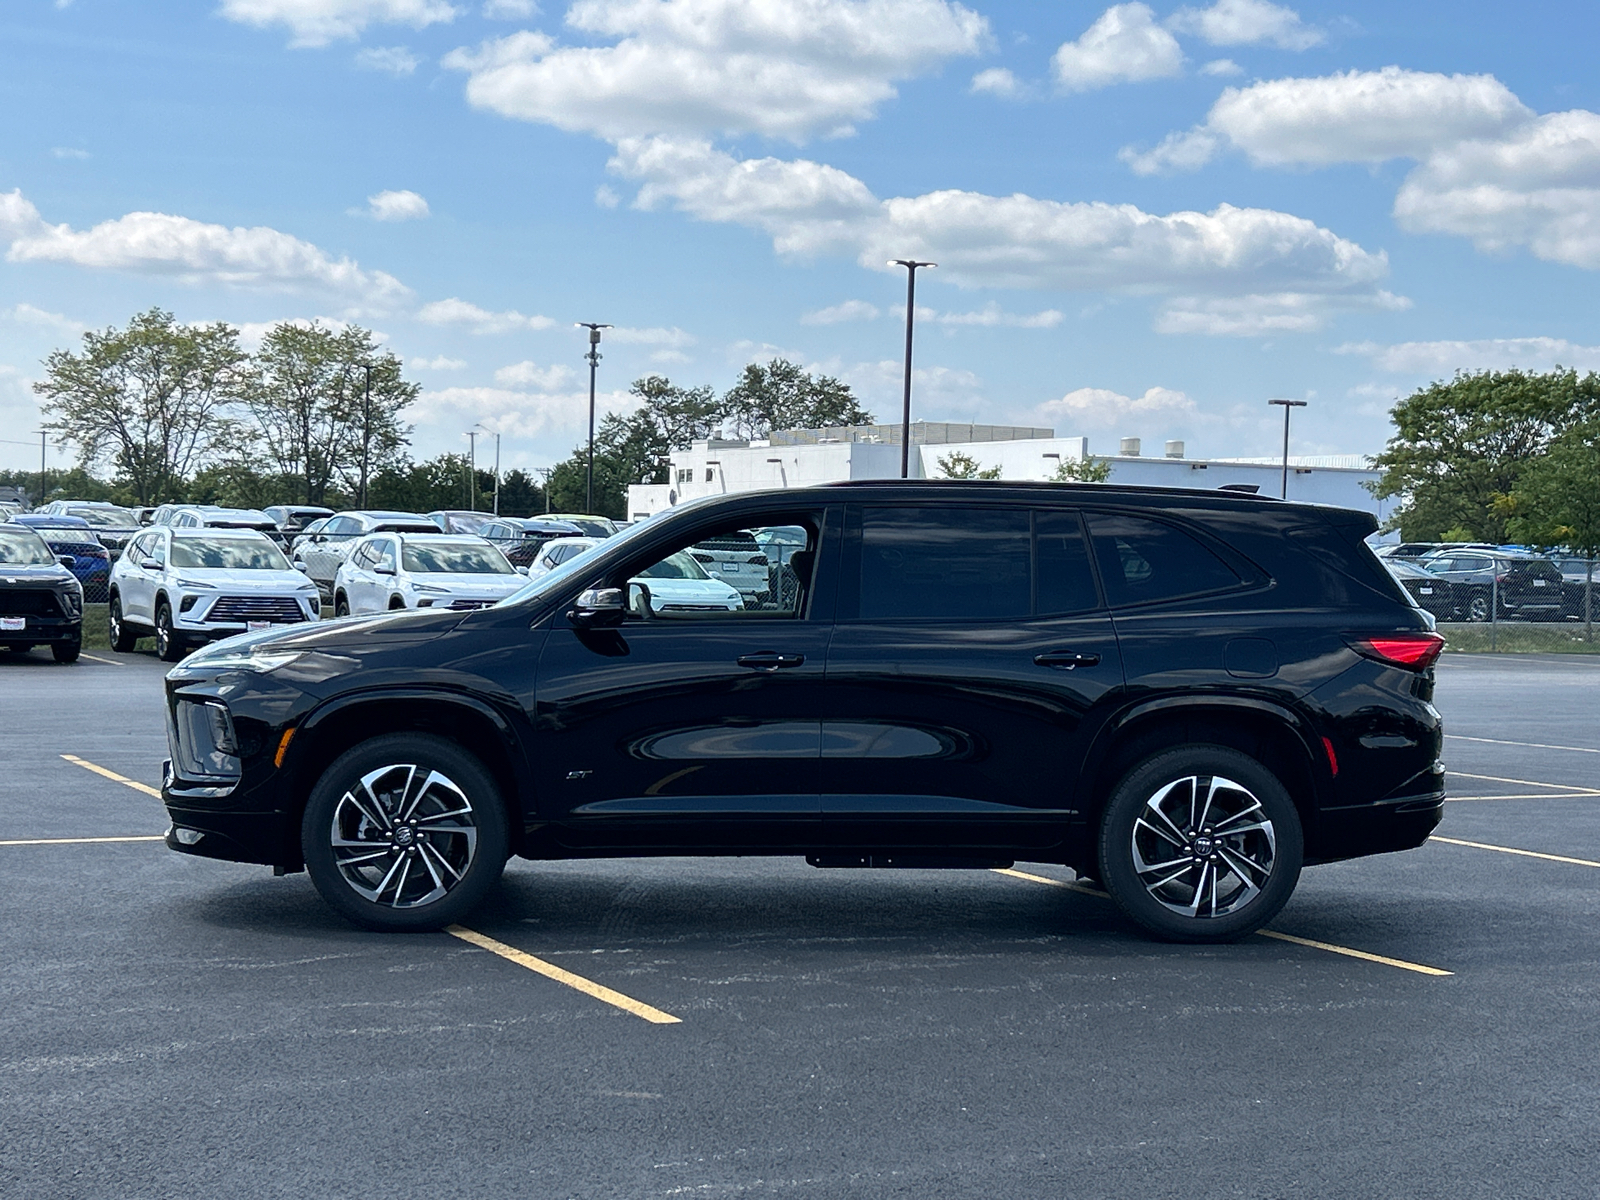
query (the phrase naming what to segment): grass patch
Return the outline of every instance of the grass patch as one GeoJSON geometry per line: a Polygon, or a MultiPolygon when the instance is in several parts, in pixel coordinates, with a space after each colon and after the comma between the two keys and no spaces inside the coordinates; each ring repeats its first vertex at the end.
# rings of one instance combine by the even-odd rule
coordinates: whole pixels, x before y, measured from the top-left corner
{"type": "Polygon", "coordinates": [[[1583,625],[1571,623],[1500,623],[1496,629],[1487,623],[1448,623],[1440,622],[1437,630],[1445,637],[1447,651],[1470,653],[1529,653],[1600,654],[1600,633],[1594,642],[1585,641],[1583,625]]]}

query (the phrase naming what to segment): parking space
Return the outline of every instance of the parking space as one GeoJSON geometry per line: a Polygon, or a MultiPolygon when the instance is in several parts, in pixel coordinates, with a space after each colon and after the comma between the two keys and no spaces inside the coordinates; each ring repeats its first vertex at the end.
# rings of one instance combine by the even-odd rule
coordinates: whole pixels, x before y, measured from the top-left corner
{"type": "Polygon", "coordinates": [[[134,655],[62,669],[38,655],[0,665],[12,782],[0,795],[0,853],[8,895],[0,977],[0,1105],[10,1196],[181,1196],[387,1193],[474,1196],[860,1195],[865,1196],[1592,1196],[1593,1130],[1600,1115],[1600,949],[1600,807],[1600,662],[1447,656],[1438,670],[1453,799],[1438,839],[1417,852],[1310,869],[1269,935],[1222,947],[1177,947],[1144,940],[1066,869],[1020,863],[1013,872],[821,872],[787,859],[514,863],[489,904],[457,934],[380,937],[351,929],[322,904],[305,877],[172,855],[156,842],[53,840],[153,836],[165,827],[153,786],[164,751],[158,662],[134,655]]]}

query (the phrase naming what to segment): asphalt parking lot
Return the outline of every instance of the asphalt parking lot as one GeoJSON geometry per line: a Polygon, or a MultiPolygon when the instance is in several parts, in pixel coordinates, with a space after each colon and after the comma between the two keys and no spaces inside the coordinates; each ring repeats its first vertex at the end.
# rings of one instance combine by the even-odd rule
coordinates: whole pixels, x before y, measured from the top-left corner
{"type": "Polygon", "coordinates": [[[7,892],[0,934],[0,1191],[9,1197],[279,1196],[592,1197],[763,1195],[953,1197],[1591,1197],[1600,1192],[1600,660],[1446,655],[1438,670],[1453,799],[1436,840],[1417,852],[1310,869],[1269,936],[1221,948],[1172,947],[1141,938],[1063,868],[1018,864],[1017,873],[820,871],[784,859],[512,864],[498,893],[462,935],[378,936],[351,929],[321,903],[305,876],[181,857],[160,846],[161,663],[97,650],[69,668],[39,652],[0,661],[7,786],[0,793],[0,857],[7,892]]]}

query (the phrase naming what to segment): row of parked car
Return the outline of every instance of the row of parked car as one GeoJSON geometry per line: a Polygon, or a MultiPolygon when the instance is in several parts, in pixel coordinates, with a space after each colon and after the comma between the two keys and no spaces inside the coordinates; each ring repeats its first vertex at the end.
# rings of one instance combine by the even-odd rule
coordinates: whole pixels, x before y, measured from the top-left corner
{"type": "MultiPolygon", "coordinates": [[[[1440,620],[1478,622],[1493,620],[1546,621],[1583,620],[1593,564],[1586,558],[1575,555],[1541,555],[1521,547],[1496,546],[1482,543],[1411,543],[1379,548],[1378,555],[1417,604],[1440,620]]],[[[1600,618],[1600,599],[1595,598],[1593,616],[1600,618]]]]}

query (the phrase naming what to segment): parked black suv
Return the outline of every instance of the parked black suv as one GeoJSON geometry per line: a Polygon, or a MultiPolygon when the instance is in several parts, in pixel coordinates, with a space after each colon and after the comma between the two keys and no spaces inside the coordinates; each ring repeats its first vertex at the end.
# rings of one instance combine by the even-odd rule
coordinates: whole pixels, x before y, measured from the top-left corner
{"type": "Polygon", "coordinates": [[[1452,584],[1458,619],[1477,622],[1487,621],[1497,612],[1499,620],[1555,621],[1563,619],[1563,574],[1545,556],[1519,551],[1448,548],[1416,561],[1418,566],[1452,584]]]}
{"type": "Polygon", "coordinates": [[[803,855],[817,867],[999,867],[1020,859],[1064,864],[1101,881],[1129,917],[1164,938],[1230,940],[1258,928],[1286,902],[1303,865],[1419,846],[1442,817],[1441,721],[1430,702],[1439,638],[1362,541],[1375,527],[1368,514],[1225,493],[1111,486],[892,482],[713,497],[637,524],[487,610],[414,612],[236,637],[195,654],[168,675],[170,761],[164,784],[172,850],[309,872],[325,899],[353,920],[377,929],[433,928],[457,920],[483,898],[511,853],[534,859],[654,855],[803,855]],[[649,590],[685,587],[664,562],[709,539],[757,530],[802,545],[787,561],[799,584],[777,608],[653,607],[649,590]]]}

